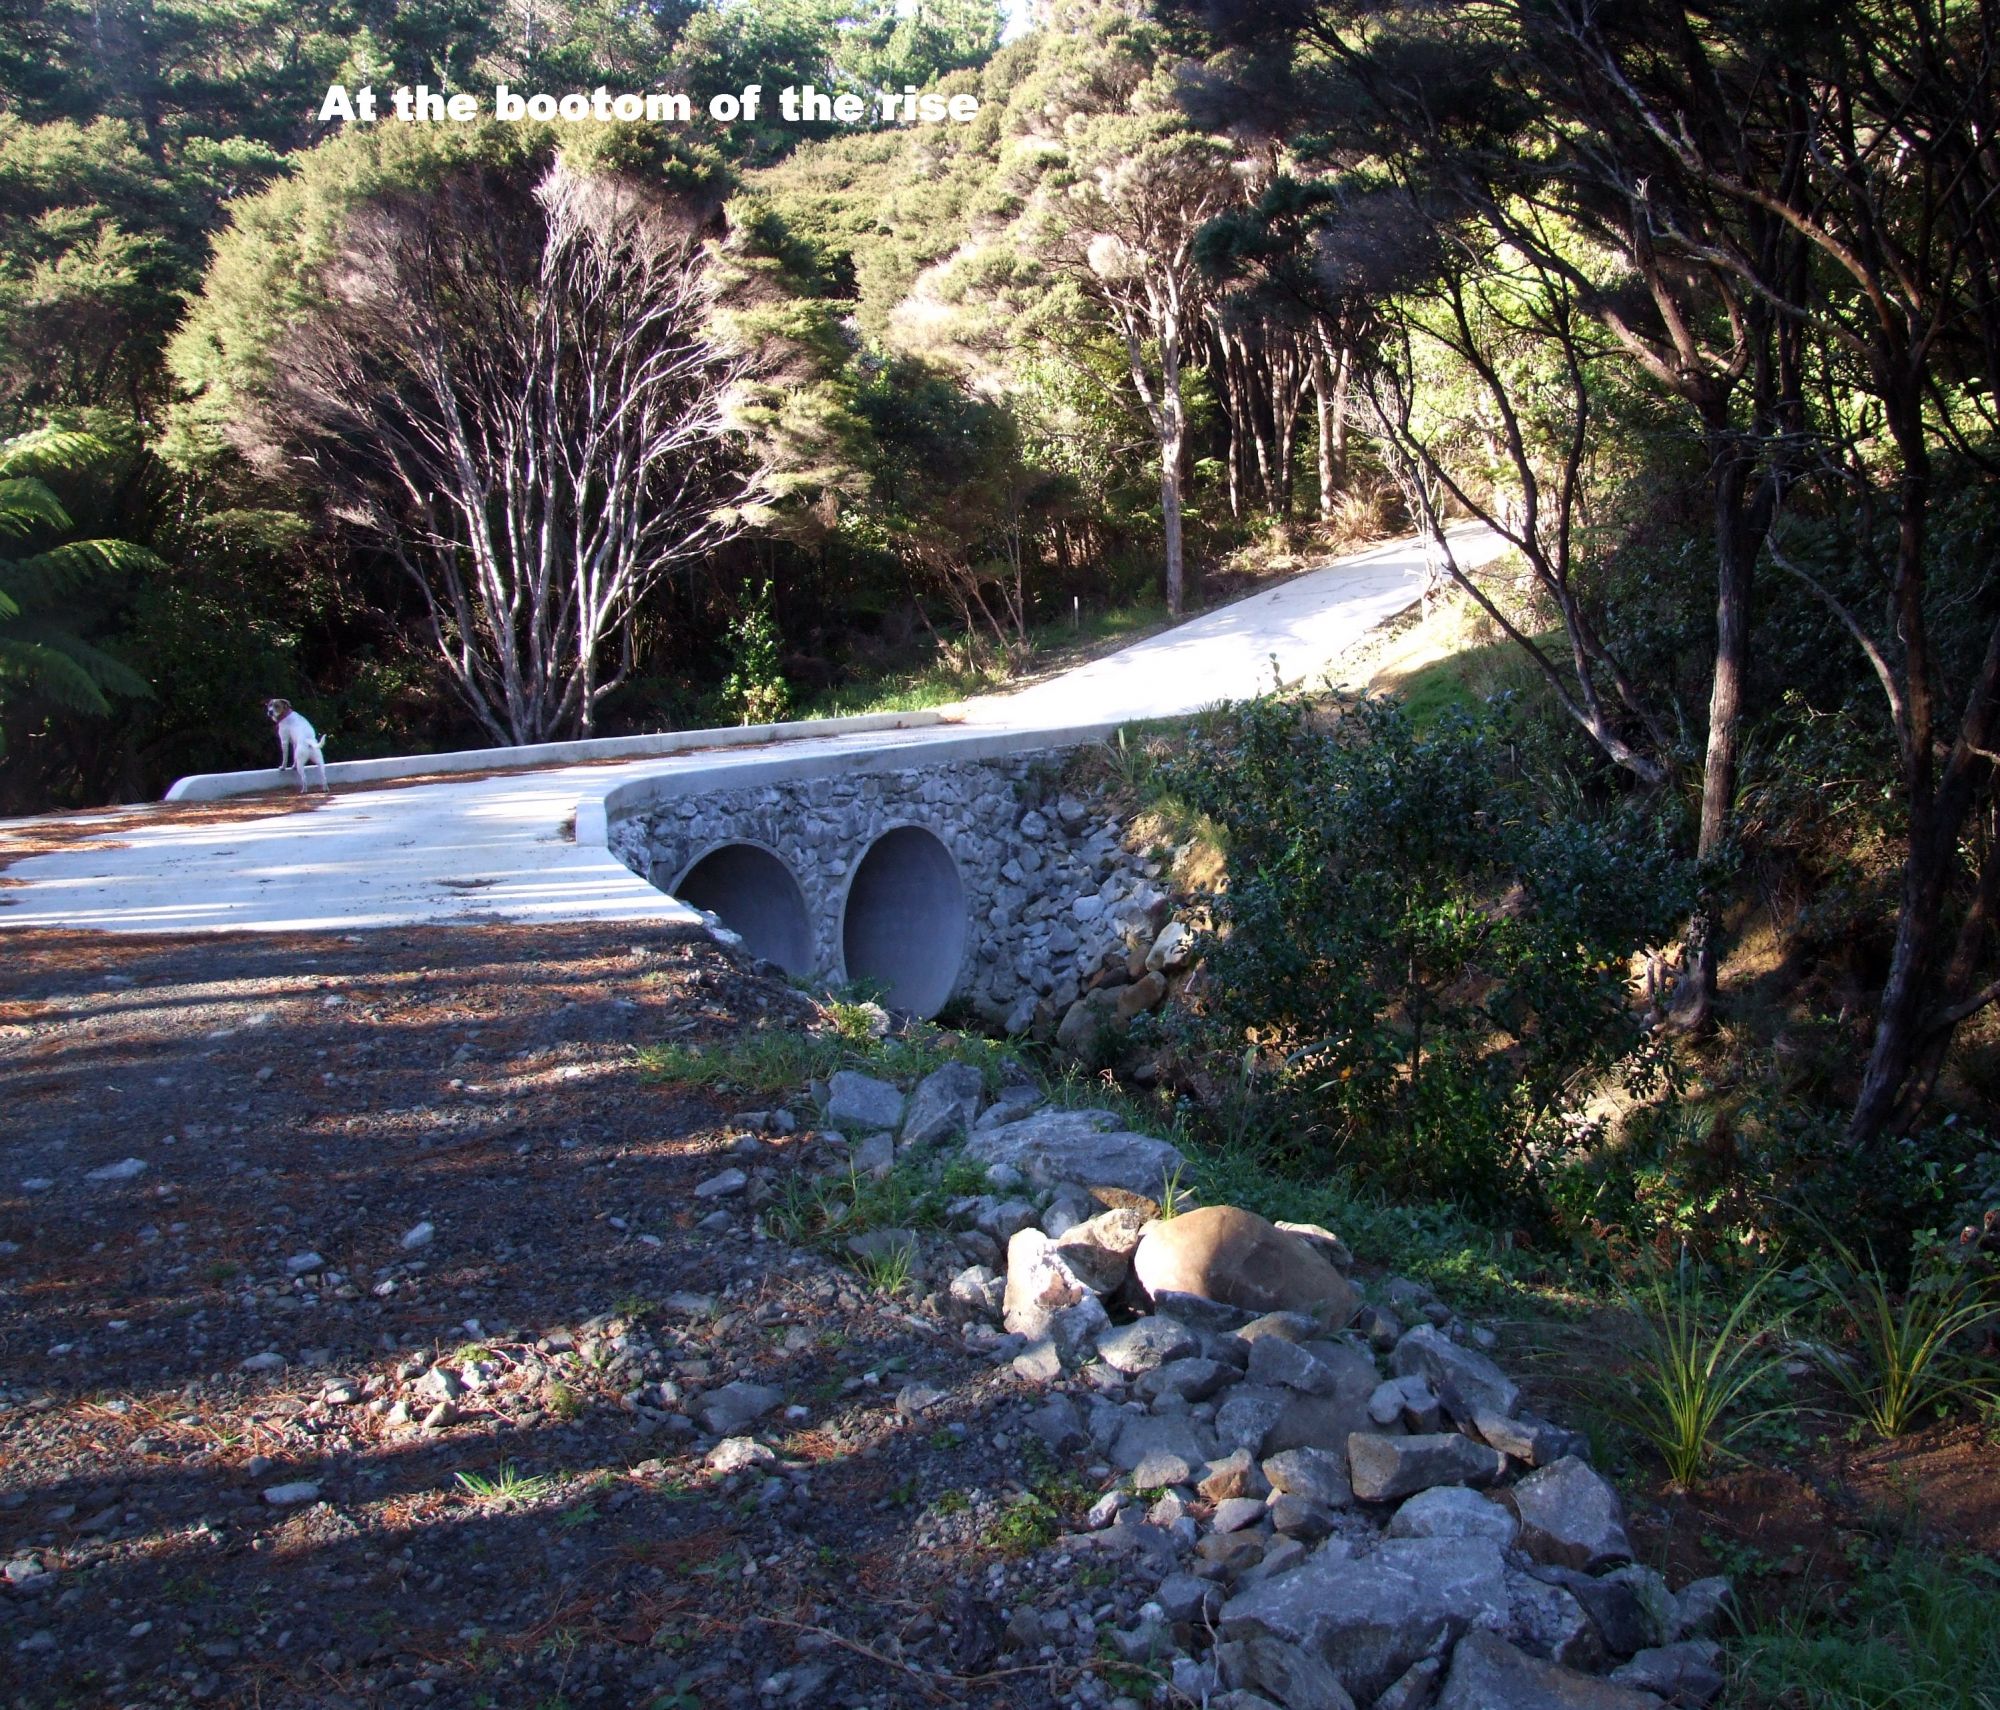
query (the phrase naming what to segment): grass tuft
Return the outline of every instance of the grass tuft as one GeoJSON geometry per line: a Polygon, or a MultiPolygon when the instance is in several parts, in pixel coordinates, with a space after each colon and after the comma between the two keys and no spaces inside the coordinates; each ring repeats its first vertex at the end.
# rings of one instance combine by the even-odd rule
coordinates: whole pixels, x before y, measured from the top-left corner
{"type": "Polygon", "coordinates": [[[1683,1251],[1673,1267],[1656,1266],[1644,1289],[1627,1300],[1643,1327],[1624,1415],[1662,1457],[1670,1478],[1685,1489],[1694,1486],[1738,1437],[1772,1410],[1743,1414],[1737,1405],[1777,1368],[1779,1356],[1765,1348],[1766,1335],[1785,1315],[1759,1315],[1757,1305],[1776,1273],[1767,1271],[1754,1278],[1725,1313],[1720,1311],[1699,1266],[1683,1251]]]}
{"type": "Polygon", "coordinates": [[[1837,1239],[1822,1232],[1838,1263],[1818,1265],[1814,1274],[1824,1294],[1848,1322],[1861,1349],[1859,1365],[1830,1352],[1821,1362],[1847,1395],[1859,1418],[1884,1440],[1903,1436],[1926,1412],[1953,1399],[1993,1400],[1993,1382],[1970,1371],[1954,1346],[1956,1338],[1987,1321],[1994,1306],[1971,1273],[1932,1252],[1914,1261],[1909,1286],[1897,1297],[1871,1251],[1865,1263],[1837,1239]]]}

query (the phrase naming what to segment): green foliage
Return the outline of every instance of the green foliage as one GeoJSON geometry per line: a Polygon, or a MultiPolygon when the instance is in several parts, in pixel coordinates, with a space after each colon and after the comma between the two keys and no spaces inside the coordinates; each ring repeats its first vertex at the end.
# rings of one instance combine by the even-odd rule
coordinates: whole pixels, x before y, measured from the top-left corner
{"type": "Polygon", "coordinates": [[[743,725],[780,722],[788,715],[791,702],[790,690],[780,668],[781,638],[772,612],[771,585],[768,579],[754,590],[746,584],[742,609],[727,627],[727,644],[732,667],[721,688],[724,705],[743,725]]]}
{"type": "Polygon", "coordinates": [[[1851,1333],[1858,1348],[1858,1363],[1839,1350],[1826,1349],[1821,1362],[1844,1390],[1861,1420],[1882,1439],[1895,1439],[1914,1427],[1931,1411],[1952,1400],[1991,1401],[2000,1390],[2000,1376],[1989,1361],[1975,1366],[1959,1343],[1994,1316],[1994,1301],[1976,1273],[1935,1247],[1922,1248],[1904,1288],[1896,1291],[1871,1252],[1864,1261],[1829,1232],[1821,1234],[1830,1256],[1815,1267],[1814,1276],[1851,1333]]]}
{"type": "MultiPolygon", "coordinates": [[[[105,586],[159,568],[159,560],[145,548],[120,539],[72,538],[75,524],[48,482],[85,480],[93,467],[117,455],[106,442],[83,432],[47,427],[0,441],[0,549],[8,554],[0,559],[0,715],[22,700],[39,701],[71,713],[105,716],[111,712],[111,697],[146,697],[151,687],[124,662],[84,639],[79,630],[88,626],[86,599],[105,586]]],[[[5,725],[0,723],[0,758],[5,754],[5,725]]]]}
{"type": "Polygon", "coordinates": [[[528,1476],[512,1463],[506,1463],[493,1475],[462,1471],[454,1476],[467,1500],[482,1508],[497,1509],[528,1506],[543,1499],[553,1489],[554,1481],[547,1476],[528,1476]]]}
{"type": "Polygon", "coordinates": [[[1753,1710],[1798,1706],[1813,1710],[1995,1710],[2000,1701],[2000,1573],[1991,1559],[1979,1555],[1949,1556],[1915,1544],[1903,1546],[1880,1565],[1865,1566],[1851,1587],[1754,1626],[1736,1647],[1743,1664],[1740,1701],[1753,1710]]]}
{"type": "Polygon", "coordinates": [[[1785,1313],[1763,1313],[1758,1309],[1776,1274],[1768,1271],[1753,1278],[1729,1300],[1721,1298],[1696,1261],[1683,1251],[1671,1266],[1655,1262],[1641,1287],[1627,1297],[1627,1307],[1640,1326],[1641,1338],[1621,1387],[1622,1413],[1661,1456],[1670,1478],[1683,1489],[1695,1486],[1730,1445],[1772,1410],[1744,1412],[1741,1404],[1776,1371],[1780,1356],[1766,1345],[1785,1313]]]}
{"type": "Polygon", "coordinates": [[[1314,1120],[1333,1152],[1388,1187],[1497,1205],[1533,1203],[1538,1172],[1593,1078],[1616,1070],[1637,1087],[1658,1079],[1664,1056],[1642,1029],[1624,979],[1629,956],[1672,933],[1691,896],[1690,875],[1655,828],[1635,815],[1559,812],[1536,798],[1514,766],[1506,710],[1445,714],[1423,735],[1394,703],[1337,699],[1326,705],[1268,699],[1237,709],[1171,772],[1171,787],[1222,831],[1230,870],[1202,947],[1213,975],[1197,1037],[1209,1052],[1233,1064],[1249,1043],[1253,1073],[1314,1120]]]}

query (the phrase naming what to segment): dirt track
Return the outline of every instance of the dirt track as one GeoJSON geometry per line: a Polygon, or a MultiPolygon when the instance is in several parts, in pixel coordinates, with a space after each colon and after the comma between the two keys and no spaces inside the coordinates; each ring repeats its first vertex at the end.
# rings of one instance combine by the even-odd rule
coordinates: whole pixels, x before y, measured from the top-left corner
{"type": "Polygon", "coordinates": [[[700,935],[662,929],[435,929],[348,936],[160,939],[10,933],[0,986],[0,1410],[0,1643],[7,1705],[838,1705],[1105,1702],[1089,1620],[1130,1614],[1136,1590],[1043,1556],[1009,1565],[991,1542],[1001,1503],[1027,1475],[1003,1414],[1021,1404],[1014,1381],[964,1351],[950,1325],[865,1290],[851,1273],[754,1235],[748,1215],[704,1230],[692,1187],[730,1162],[782,1177],[810,1141],[749,1136],[706,1099],[648,1081],[633,1054],[644,1040],[718,1038],[760,1018],[802,1026],[805,1000],[749,973],[700,935]],[[677,1410],[738,1377],[783,1389],[791,1411],[759,1422],[779,1460],[725,1477],[677,1410]],[[1084,1609],[1071,1644],[998,1659],[1008,1602],[1084,1609]],[[899,1418],[894,1398],[915,1379],[946,1392],[919,1420],[899,1418]],[[451,1424],[422,1422],[459,1377],[451,1424]],[[131,1179],[90,1179],[130,1158],[146,1166],[131,1179]],[[315,1490],[281,1506],[263,1494],[291,1483],[315,1490]]]}

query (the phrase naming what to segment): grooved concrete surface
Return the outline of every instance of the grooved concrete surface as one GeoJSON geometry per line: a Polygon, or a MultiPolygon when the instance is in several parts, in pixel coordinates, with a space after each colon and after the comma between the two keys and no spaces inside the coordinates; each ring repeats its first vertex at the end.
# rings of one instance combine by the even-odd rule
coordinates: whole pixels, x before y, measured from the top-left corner
{"type": "MultiPolygon", "coordinates": [[[[1270,689],[1275,668],[1287,683],[1309,679],[1421,593],[1426,562],[1420,544],[1408,540],[1352,555],[1027,688],[963,703],[942,726],[810,738],[756,749],[730,749],[351,791],[306,814],[280,798],[267,817],[159,811],[157,823],[122,824],[113,841],[17,860],[0,892],[0,927],[56,927],[135,932],[296,931],[487,921],[692,921],[693,912],[632,874],[603,847],[573,842],[568,827],[581,808],[587,831],[611,789],[670,773],[678,789],[699,788],[699,774],[726,769],[733,785],[752,767],[776,779],[803,765],[921,766],[925,746],[981,737],[1029,748],[1048,737],[1137,719],[1175,716],[1270,689]]],[[[1483,563],[1501,549],[1492,536],[1470,530],[1452,538],[1461,563],[1483,563]]]]}

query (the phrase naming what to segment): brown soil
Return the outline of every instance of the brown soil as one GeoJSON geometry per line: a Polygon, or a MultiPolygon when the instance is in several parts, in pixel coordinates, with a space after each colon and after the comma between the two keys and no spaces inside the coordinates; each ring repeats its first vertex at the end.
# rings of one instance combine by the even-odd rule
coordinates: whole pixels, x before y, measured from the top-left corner
{"type": "Polygon", "coordinates": [[[538,927],[184,940],[18,932],[0,964],[0,1565],[0,1643],[8,1706],[779,1706],[1056,1705],[1100,1667],[1090,1621],[1130,1620],[1151,1587],[1045,1549],[1011,1558],[1000,1516],[1032,1479],[1013,1375],[970,1353],[937,1305],[870,1292],[851,1271],[758,1234],[741,1198],[695,1200],[694,1186],[732,1164],[766,1185],[825,1162],[816,1135],[754,1135],[709,1096],[647,1078],[635,1051],[644,1041],[721,1041],[754,1024],[808,1026],[806,1002],[684,930],[538,927]],[[756,1424],[779,1458],[742,1473],[712,1471],[690,1412],[732,1379],[777,1387],[788,1405],[756,1424]],[[1075,1643],[1000,1658],[999,1626],[1022,1603],[1071,1610],[1075,1643]],[[464,1381],[453,1414],[426,1428],[445,1363],[464,1381]],[[898,1392],[919,1380],[944,1394],[906,1419],[898,1392]],[[129,1157],[147,1165],[134,1179],[90,1179],[129,1157]],[[280,1505],[264,1493],[296,1482],[314,1495],[280,1505]]]}
{"type": "Polygon", "coordinates": [[[1751,1434],[1736,1444],[1739,1455],[1692,1492],[1671,1487],[1648,1450],[1605,1407],[1605,1376],[1622,1368],[1632,1331],[1617,1312],[1601,1312],[1583,1324],[1522,1326],[1504,1340],[1503,1362],[1521,1377],[1532,1406],[1566,1421],[1596,1420],[1600,1455],[1619,1474],[1629,1497],[1631,1536],[1640,1556],[1676,1584],[1720,1572],[1735,1580],[1745,1613],[1756,1615],[1810,1604],[1853,1578],[1858,1568],[1908,1544],[1949,1556],[1975,1552],[2000,1560],[2000,1456],[1986,1427],[1961,1419],[1937,1423],[1887,1444],[1853,1433],[1835,1391],[1814,1376],[1794,1379],[1795,1410],[1780,1416],[1785,1436],[1751,1434]]]}

